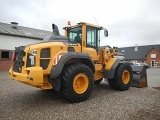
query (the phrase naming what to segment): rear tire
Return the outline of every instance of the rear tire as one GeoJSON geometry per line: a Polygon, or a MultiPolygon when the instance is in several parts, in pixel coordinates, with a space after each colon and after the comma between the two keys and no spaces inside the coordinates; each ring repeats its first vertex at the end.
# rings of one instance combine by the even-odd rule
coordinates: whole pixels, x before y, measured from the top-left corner
{"type": "Polygon", "coordinates": [[[132,69],[130,65],[129,64],[125,64],[125,63],[123,64],[119,64],[116,69],[115,72],[114,78],[112,79],[108,79],[109,84],[111,88],[118,90],[124,91],[129,89],[130,88],[133,76],[132,73],[132,69]]]}
{"type": "Polygon", "coordinates": [[[64,69],[63,73],[62,74],[62,87],[61,85],[62,94],[66,99],[72,102],[78,102],[86,100],[90,95],[92,91],[93,85],[93,73],[91,69],[87,66],[83,64],[77,63],[79,64],[73,64],[64,69]]]}

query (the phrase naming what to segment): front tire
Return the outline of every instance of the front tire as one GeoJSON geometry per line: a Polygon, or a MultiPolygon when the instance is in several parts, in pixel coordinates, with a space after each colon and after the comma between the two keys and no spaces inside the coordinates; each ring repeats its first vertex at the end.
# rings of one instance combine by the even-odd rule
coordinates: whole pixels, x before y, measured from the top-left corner
{"type": "Polygon", "coordinates": [[[62,85],[61,87],[63,96],[68,100],[72,102],[78,102],[86,100],[90,95],[92,91],[93,85],[93,73],[91,69],[87,66],[83,64],[77,63],[78,64],[73,64],[64,69],[63,73],[62,74],[62,85]]]}
{"type": "Polygon", "coordinates": [[[113,79],[109,79],[108,81],[111,88],[118,90],[124,91],[129,89],[130,88],[133,76],[132,73],[132,69],[130,65],[128,64],[123,63],[125,64],[119,64],[116,69],[115,72],[114,78],[113,79]]]}

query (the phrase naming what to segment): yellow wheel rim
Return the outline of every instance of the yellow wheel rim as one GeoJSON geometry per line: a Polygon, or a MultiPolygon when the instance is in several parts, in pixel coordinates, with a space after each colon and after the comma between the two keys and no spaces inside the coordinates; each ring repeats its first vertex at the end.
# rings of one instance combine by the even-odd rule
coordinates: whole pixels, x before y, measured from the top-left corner
{"type": "Polygon", "coordinates": [[[130,72],[128,70],[124,70],[122,74],[122,81],[124,84],[128,84],[128,83],[130,80],[130,72]]]}
{"type": "Polygon", "coordinates": [[[73,87],[74,91],[78,94],[82,94],[83,93],[87,90],[89,83],[89,81],[87,75],[83,73],[80,73],[76,75],[73,81],[73,87]]]}

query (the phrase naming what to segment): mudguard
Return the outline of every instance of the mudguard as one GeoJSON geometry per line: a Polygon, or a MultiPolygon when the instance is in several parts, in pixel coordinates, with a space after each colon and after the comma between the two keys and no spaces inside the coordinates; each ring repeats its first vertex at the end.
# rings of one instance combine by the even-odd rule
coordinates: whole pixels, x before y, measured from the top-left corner
{"type": "Polygon", "coordinates": [[[123,62],[119,59],[116,59],[116,60],[112,66],[110,70],[105,70],[104,74],[105,72],[105,78],[110,79],[112,79],[114,76],[115,71],[118,64],[123,62]]]}
{"type": "Polygon", "coordinates": [[[92,60],[89,55],[90,54],[85,53],[73,52],[69,52],[65,54],[61,57],[61,58],[57,65],[52,67],[50,73],[50,78],[56,78],[59,74],[60,76],[60,72],[61,73],[66,62],[70,59],[75,58],[79,58],[82,62],[83,63],[87,65],[92,69],[92,70],[94,74],[95,70],[94,64],[92,60]]]}

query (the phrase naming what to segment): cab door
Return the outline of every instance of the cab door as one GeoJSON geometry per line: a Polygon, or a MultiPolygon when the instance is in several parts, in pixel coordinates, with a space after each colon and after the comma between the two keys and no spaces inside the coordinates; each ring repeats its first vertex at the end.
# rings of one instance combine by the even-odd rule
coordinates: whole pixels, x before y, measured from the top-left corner
{"type": "Polygon", "coordinates": [[[85,52],[89,54],[92,59],[93,60],[97,60],[98,58],[98,52],[97,54],[98,50],[98,45],[99,47],[98,42],[98,29],[94,27],[88,26],[86,26],[85,30],[82,31],[86,33],[82,34],[84,33],[81,34],[86,36],[82,36],[83,40],[83,45],[82,52],[85,52]]]}

